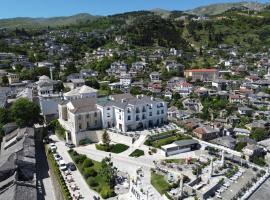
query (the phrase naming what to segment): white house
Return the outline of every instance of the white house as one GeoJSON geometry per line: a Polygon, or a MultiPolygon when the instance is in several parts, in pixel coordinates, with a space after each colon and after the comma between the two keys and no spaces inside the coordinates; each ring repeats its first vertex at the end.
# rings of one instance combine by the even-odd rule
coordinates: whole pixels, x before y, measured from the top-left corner
{"type": "Polygon", "coordinates": [[[97,96],[97,90],[88,86],[84,85],[85,86],[78,87],[68,92],[64,93],[64,95],[63,95],[65,100],[70,100],[84,98],[96,98],[97,96]]]}

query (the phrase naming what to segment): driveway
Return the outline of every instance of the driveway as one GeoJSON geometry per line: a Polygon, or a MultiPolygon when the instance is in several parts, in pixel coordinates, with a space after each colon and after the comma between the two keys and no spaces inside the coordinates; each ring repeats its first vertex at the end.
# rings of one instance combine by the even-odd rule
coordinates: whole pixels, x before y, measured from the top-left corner
{"type": "Polygon", "coordinates": [[[38,200],[55,200],[54,190],[50,176],[49,171],[49,167],[48,165],[46,156],[44,146],[42,142],[37,142],[36,145],[36,157],[37,181],[37,188],[38,192],[37,196],[38,200]]]}

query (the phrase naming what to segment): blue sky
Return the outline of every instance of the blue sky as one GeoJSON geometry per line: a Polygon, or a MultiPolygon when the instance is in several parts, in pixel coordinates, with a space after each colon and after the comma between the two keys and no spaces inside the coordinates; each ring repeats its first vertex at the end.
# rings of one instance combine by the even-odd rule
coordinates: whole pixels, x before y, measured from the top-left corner
{"type": "MultiPolygon", "coordinates": [[[[106,15],[125,12],[129,11],[140,10],[147,10],[157,8],[172,10],[185,10],[193,8],[200,6],[205,5],[216,3],[227,2],[239,2],[234,0],[0,0],[0,18],[23,17],[42,17],[63,16],[67,16],[76,14],[81,13],[88,13],[96,15],[106,15]]],[[[260,0],[257,2],[270,2],[270,0],[260,0]]]]}

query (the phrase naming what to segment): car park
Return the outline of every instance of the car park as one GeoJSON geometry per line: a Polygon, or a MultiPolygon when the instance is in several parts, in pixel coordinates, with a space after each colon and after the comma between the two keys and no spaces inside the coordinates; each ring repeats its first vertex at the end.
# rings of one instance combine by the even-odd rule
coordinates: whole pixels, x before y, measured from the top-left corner
{"type": "Polygon", "coordinates": [[[66,165],[69,170],[74,171],[76,170],[76,167],[74,163],[70,162],[71,163],[67,163],[67,165],[66,165]]]}

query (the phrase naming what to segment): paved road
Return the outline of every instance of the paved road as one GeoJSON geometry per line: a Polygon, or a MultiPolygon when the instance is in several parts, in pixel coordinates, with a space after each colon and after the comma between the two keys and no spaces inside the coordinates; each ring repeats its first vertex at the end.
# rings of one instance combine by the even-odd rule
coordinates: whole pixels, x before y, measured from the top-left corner
{"type": "Polygon", "coordinates": [[[270,178],[268,178],[258,189],[254,194],[253,193],[249,199],[250,200],[269,200],[270,198],[269,187],[270,189],[270,178]]]}
{"type": "Polygon", "coordinates": [[[51,177],[50,179],[49,169],[46,157],[45,152],[44,146],[42,142],[37,142],[36,147],[36,159],[37,177],[37,181],[38,195],[37,193],[38,200],[55,200],[54,190],[53,187],[51,177]]]}
{"type": "MultiPolygon", "coordinates": [[[[80,189],[80,193],[82,194],[84,200],[93,200],[94,197],[92,196],[99,196],[95,191],[89,188],[83,177],[79,171],[80,170],[77,170],[72,172],[72,175],[76,183],[80,189]]],[[[57,151],[62,157],[63,159],[66,163],[71,162],[73,162],[67,151],[68,151],[67,147],[65,146],[63,141],[59,141],[59,139],[54,135],[50,137],[55,141],[56,141],[57,151]]]]}

